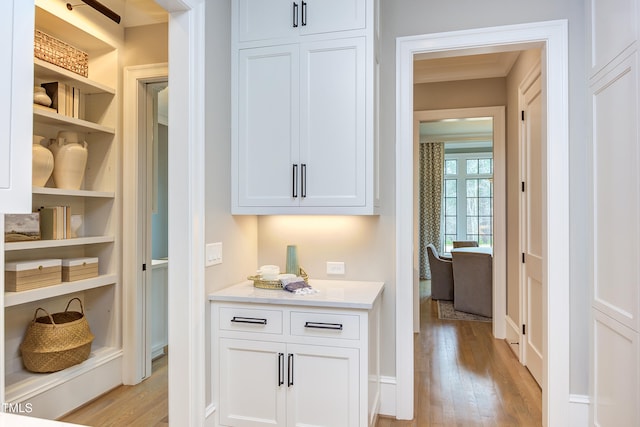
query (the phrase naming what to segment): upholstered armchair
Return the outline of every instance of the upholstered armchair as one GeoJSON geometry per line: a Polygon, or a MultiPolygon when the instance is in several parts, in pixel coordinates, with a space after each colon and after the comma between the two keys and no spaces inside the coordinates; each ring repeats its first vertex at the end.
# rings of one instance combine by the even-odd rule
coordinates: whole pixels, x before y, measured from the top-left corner
{"type": "Polygon", "coordinates": [[[452,249],[455,300],[454,301],[454,309],[457,310],[488,317],[492,317],[492,256],[489,250],[483,250],[484,248],[465,249],[457,251],[452,249]]]}
{"type": "Polygon", "coordinates": [[[454,296],[454,289],[452,265],[452,261],[440,258],[436,249],[433,244],[428,244],[427,247],[428,260],[431,273],[431,291],[432,299],[441,300],[453,300],[454,296]]]}

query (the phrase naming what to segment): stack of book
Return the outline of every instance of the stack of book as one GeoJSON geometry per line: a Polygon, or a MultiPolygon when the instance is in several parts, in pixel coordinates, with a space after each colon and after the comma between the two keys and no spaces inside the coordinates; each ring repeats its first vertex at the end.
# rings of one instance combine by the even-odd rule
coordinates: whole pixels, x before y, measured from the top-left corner
{"type": "Polygon", "coordinates": [[[42,83],[41,85],[52,100],[51,108],[33,104],[37,107],[56,112],[59,114],[76,118],[83,119],[84,115],[81,109],[83,105],[82,99],[82,95],[79,89],[60,82],[42,83]]]}
{"type": "Polygon", "coordinates": [[[40,235],[42,240],[57,240],[71,238],[71,208],[68,206],[55,206],[51,207],[42,207],[39,209],[40,221],[40,235]]]}

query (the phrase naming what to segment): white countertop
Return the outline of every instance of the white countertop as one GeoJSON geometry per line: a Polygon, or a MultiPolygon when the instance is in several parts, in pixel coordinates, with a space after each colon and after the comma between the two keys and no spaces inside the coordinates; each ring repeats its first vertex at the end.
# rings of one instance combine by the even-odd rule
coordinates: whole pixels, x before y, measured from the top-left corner
{"type": "Polygon", "coordinates": [[[262,289],[254,287],[252,281],[245,281],[217,291],[209,295],[209,301],[243,302],[250,303],[294,305],[358,309],[371,309],[377,299],[382,293],[384,286],[384,282],[332,280],[308,280],[311,287],[318,290],[317,294],[299,295],[283,290],[262,289]]]}
{"type": "Polygon", "coordinates": [[[65,427],[78,426],[80,425],[48,420],[19,415],[8,413],[0,412],[0,427],[48,427],[65,427]]]}

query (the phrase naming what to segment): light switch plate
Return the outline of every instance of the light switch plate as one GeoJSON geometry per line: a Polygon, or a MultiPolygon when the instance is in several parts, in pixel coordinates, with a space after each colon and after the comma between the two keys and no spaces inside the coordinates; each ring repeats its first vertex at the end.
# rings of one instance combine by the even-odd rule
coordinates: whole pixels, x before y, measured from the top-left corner
{"type": "Polygon", "coordinates": [[[222,242],[218,242],[214,243],[210,243],[206,245],[206,266],[210,266],[220,264],[222,263],[222,242]]]}
{"type": "Polygon", "coordinates": [[[326,272],[330,275],[344,275],[345,273],[345,263],[343,262],[327,262],[326,272]]]}

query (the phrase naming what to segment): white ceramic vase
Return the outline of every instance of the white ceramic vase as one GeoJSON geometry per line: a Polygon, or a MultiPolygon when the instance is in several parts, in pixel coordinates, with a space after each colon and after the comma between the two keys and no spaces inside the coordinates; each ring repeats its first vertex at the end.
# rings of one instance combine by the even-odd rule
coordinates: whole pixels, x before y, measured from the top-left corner
{"type": "Polygon", "coordinates": [[[51,105],[52,101],[50,97],[46,94],[45,88],[38,86],[34,86],[34,91],[33,102],[36,104],[42,105],[48,107],[51,105]]]}
{"type": "Polygon", "coordinates": [[[52,150],[55,154],[55,165],[53,171],[54,182],[57,188],[66,189],[77,190],[81,187],[84,177],[88,154],[87,143],[83,141],[78,143],[64,143],[64,138],[59,138],[55,143],[51,144],[52,150]]]}
{"type": "Polygon", "coordinates": [[[33,135],[32,150],[32,186],[44,187],[46,184],[54,169],[54,157],[51,151],[42,145],[41,142],[44,138],[43,136],[33,135]]]}

